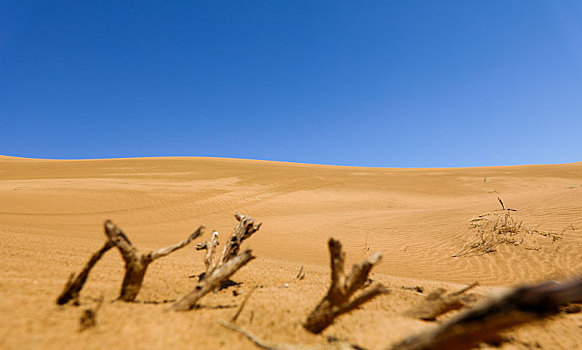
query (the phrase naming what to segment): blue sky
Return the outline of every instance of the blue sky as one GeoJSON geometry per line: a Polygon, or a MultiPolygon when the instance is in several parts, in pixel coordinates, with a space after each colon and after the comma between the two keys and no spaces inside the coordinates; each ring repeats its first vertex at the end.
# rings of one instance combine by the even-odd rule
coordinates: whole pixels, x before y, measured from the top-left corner
{"type": "Polygon", "coordinates": [[[578,1],[226,1],[5,1],[0,2],[0,154],[44,158],[97,158],[151,156],[211,156],[276,160],[308,163],[388,167],[444,167],[581,162],[582,155],[582,3],[578,1]]]}

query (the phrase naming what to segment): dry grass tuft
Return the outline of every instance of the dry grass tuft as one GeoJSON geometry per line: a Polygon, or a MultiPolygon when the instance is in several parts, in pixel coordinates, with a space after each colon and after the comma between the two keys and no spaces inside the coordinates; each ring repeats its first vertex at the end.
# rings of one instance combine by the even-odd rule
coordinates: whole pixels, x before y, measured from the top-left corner
{"type": "Polygon", "coordinates": [[[456,257],[482,255],[489,253],[495,252],[500,245],[520,246],[527,250],[540,250],[542,246],[533,246],[527,243],[532,243],[534,237],[543,237],[551,240],[552,243],[565,237],[564,233],[568,228],[559,233],[543,231],[524,225],[523,220],[516,220],[511,213],[518,210],[512,209],[506,209],[501,200],[499,200],[503,209],[500,211],[489,212],[481,214],[477,217],[470,220],[470,229],[476,231],[475,236],[466,242],[458,253],[451,256],[456,257]]]}

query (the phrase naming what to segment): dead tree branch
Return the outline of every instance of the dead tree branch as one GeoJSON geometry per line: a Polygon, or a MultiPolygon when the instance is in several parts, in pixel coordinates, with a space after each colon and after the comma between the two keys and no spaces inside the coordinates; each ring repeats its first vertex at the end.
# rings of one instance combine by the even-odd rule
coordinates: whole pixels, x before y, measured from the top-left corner
{"type": "Polygon", "coordinates": [[[207,269],[206,276],[207,276],[213,273],[217,269],[225,263],[237,255],[240,250],[241,244],[261,227],[262,223],[255,224],[252,217],[240,214],[235,212],[235,218],[237,219],[238,223],[226,244],[224,248],[221,256],[217,263],[211,265],[211,269],[207,269]]]}
{"type": "Polygon", "coordinates": [[[189,244],[196,238],[202,234],[202,225],[193,233],[183,241],[168,247],[152,251],[147,254],[140,254],[137,248],[131,242],[121,229],[120,229],[109,220],[105,221],[105,233],[111,243],[118,248],[125,262],[126,271],[122,285],[119,299],[129,302],[134,301],[139,292],[148,267],[150,263],[175,251],[189,244]]]}
{"type": "Polygon", "coordinates": [[[209,292],[218,288],[225,282],[239,269],[251,260],[255,258],[248,249],[239,255],[241,244],[261,227],[261,223],[255,224],[253,218],[235,212],[235,217],[238,223],[225,246],[221,256],[216,263],[213,258],[214,249],[218,243],[218,233],[215,233],[211,239],[203,245],[199,245],[196,249],[207,249],[207,253],[205,259],[207,270],[201,277],[195,288],[184,296],[176,301],[170,309],[177,311],[185,311],[195,308],[197,301],[209,292]]]}
{"type": "Polygon", "coordinates": [[[477,301],[476,296],[464,293],[479,285],[476,282],[458,291],[447,294],[446,295],[444,289],[439,289],[429,294],[426,298],[423,303],[406,312],[405,315],[411,317],[429,321],[434,321],[439,316],[450,311],[457,310],[472,304],[477,301]]]}
{"type": "Polygon", "coordinates": [[[331,268],[331,285],[326,296],[320,302],[308,317],[303,327],[311,332],[316,334],[321,332],[331,324],[335,318],[344,313],[350,312],[366,302],[381,294],[385,294],[389,291],[379,283],[375,285],[362,293],[357,297],[350,301],[350,297],[357,291],[363,288],[368,280],[368,276],[372,267],[380,261],[381,257],[381,253],[376,253],[359,264],[354,265],[350,274],[346,276],[344,270],[344,265],[345,255],[342,251],[342,247],[340,242],[331,238],[328,243],[330,252],[331,268]]]}
{"type": "Polygon", "coordinates": [[[216,248],[219,244],[218,237],[218,231],[213,231],[211,238],[207,241],[200,243],[196,245],[196,250],[206,250],[206,255],[205,253],[204,261],[206,269],[204,273],[200,275],[200,279],[203,279],[207,275],[209,271],[213,271],[215,267],[215,263],[214,259],[216,248]]]}
{"type": "Polygon", "coordinates": [[[215,289],[219,287],[221,283],[229,278],[239,269],[250,261],[255,258],[249,249],[229,260],[218,268],[211,274],[207,276],[196,285],[195,288],[175,302],[170,309],[177,311],[186,311],[195,308],[197,301],[205,295],[215,289]]]}
{"type": "Polygon", "coordinates": [[[78,300],[80,292],[84,285],[88,277],[90,272],[93,267],[107,251],[113,247],[113,244],[109,241],[107,241],[100,250],[94,253],[81,272],[77,276],[73,273],[70,277],[63,291],[57,299],[57,305],[63,305],[73,299],[74,304],[78,304],[78,300]]]}
{"type": "Polygon", "coordinates": [[[500,297],[490,299],[485,303],[464,312],[448,322],[420,334],[410,337],[390,348],[392,350],[433,350],[456,349],[461,350],[470,349],[483,342],[499,338],[498,333],[506,329],[546,317],[559,311],[558,307],[573,302],[582,298],[582,276],[562,283],[553,281],[533,286],[525,286],[516,288],[500,297]]]}

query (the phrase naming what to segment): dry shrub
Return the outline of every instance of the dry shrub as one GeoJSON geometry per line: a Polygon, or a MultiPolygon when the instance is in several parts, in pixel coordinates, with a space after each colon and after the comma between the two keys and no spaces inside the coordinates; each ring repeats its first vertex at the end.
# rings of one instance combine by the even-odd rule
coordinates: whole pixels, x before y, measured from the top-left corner
{"type": "Polygon", "coordinates": [[[503,209],[502,213],[498,212],[490,212],[482,214],[477,217],[470,220],[471,225],[470,229],[476,232],[475,236],[464,244],[460,251],[451,257],[471,256],[480,255],[495,252],[498,246],[503,245],[520,246],[528,250],[540,250],[541,246],[536,247],[529,245],[535,236],[540,237],[544,237],[554,242],[564,237],[564,231],[560,234],[538,230],[538,229],[526,227],[522,220],[516,220],[511,213],[515,209],[503,209]]]}

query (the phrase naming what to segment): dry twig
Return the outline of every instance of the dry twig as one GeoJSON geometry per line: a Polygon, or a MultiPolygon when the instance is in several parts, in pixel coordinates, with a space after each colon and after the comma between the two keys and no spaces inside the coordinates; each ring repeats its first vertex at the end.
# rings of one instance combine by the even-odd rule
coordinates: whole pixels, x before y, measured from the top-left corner
{"type": "Polygon", "coordinates": [[[267,350],[365,350],[365,349],[357,345],[344,341],[328,338],[330,344],[324,345],[316,344],[312,345],[292,344],[280,344],[276,343],[274,344],[268,343],[258,337],[249,331],[241,327],[234,324],[219,320],[219,324],[226,328],[237,332],[243,335],[259,348],[267,350]]]}
{"type": "Polygon", "coordinates": [[[264,341],[245,329],[234,324],[226,322],[222,320],[219,320],[220,325],[224,327],[242,334],[253,343],[257,346],[262,349],[269,350],[299,350],[300,346],[296,345],[286,344],[270,344],[264,341]]]}
{"type": "Polygon", "coordinates": [[[255,291],[257,287],[253,287],[248,293],[242,302],[240,306],[235,314],[232,318],[231,320],[232,322],[236,322],[237,318],[238,318],[247,302],[255,291]]]}
{"type": "Polygon", "coordinates": [[[303,280],[305,278],[306,274],[304,271],[304,267],[303,264],[300,268],[300,269],[297,275],[296,274],[296,279],[301,280],[303,280]]]}
{"type": "Polygon", "coordinates": [[[388,293],[388,291],[382,284],[376,284],[361,293],[350,301],[350,298],[354,293],[363,288],[368,281],[368,276],[372,267],[380,261],[381,257],[381,253],[376,253],[359,264],[354,265],[350,274],[346,276],[344,270],[344,265],[345,255],[342,251],[341,243],[331,238],[328,243],[330,252],[331,264],[331,285],[327,294],[310,314],[304,324],[304,328],[313,333],[319,333],[329,326],[335,318],[343,314],[351,311],[368,301],[379,295],[388,293]]]}
{"type": "Polygon", "coordinates": [[[64,289],[57,299],[57,305],[63,305],[72,300],[75,305],[79,304],[78,300],[80,292],[84,285],[88,277],[90,272],[93,267],[107,251],[113,247],[113,244],[108,240],[103,246],[100,250],[93,254],[81,272],[76,276],[72,273],[64,289]]]}

